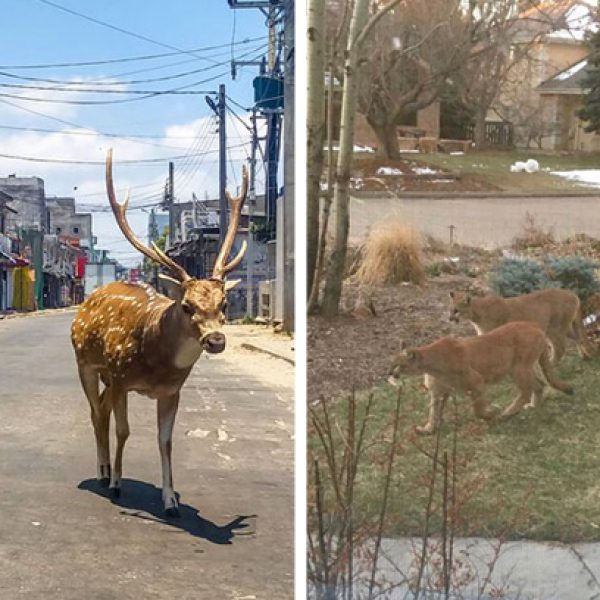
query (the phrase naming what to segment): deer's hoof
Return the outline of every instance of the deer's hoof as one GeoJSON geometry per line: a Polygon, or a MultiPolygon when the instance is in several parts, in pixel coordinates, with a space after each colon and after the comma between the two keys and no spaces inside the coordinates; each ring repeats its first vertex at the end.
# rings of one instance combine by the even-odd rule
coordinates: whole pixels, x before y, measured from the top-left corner
{"type": "Polygon", "coordinates": [[[172,518],[176,518],[180,517],[180,513],[178,508],[176,507],[170,507],[165,510],[165,513],[166,517],[172,518]]]}

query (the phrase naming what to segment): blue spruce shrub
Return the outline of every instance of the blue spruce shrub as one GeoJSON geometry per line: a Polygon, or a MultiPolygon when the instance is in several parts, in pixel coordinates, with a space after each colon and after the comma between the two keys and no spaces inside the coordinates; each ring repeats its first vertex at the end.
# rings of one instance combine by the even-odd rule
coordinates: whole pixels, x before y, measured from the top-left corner
{"type": "Polygon", "coordinates": [[[543,266],[537,262],[527,259],[503,259],[491,273],[490,282],[490,286],[494,294],[504,297],[512,297],[551,287],[559,287],[549,279],[543,266]]]}
{"type": "Polygon", "coordinates": [[[569,256],[548,259],[546,265],[546,271],[550,280],[556,283],[560,287],[574,292],[581,300],[585,300],[595,294],[600,292],[600,282],[597,277],[596,271],[600,266],[600,264],[588,258],[580,256],[569,256]]]}

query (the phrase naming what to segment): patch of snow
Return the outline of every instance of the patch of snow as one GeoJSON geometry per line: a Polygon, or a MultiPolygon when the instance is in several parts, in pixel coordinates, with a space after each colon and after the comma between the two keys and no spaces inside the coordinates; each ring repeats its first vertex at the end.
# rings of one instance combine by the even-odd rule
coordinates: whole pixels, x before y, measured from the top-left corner
{"type": "Polygon", "coordinates": [[[462,151],[454,151],[449,153],[450,155],[455,156],[463,155],[466,154],[462,151]]]}
{"type": "Polygon", "coordinates": [[[433,175],[438,173],[439,172],[435,170],[428,167],[413,167],[412,170],[415,174],[420,176],[425,175],[433,175]]]}
{"type": "MultiPolygon", "coordinates": [[[[353,147],[353,151],[358,153],[361,152],[370,153],[374,153],[375,151],[372,147],[355,144],[353,147]]],[[[337,145],[333,145],[332,148],[333,151],[339,151],[339,146],[337,145]]],[[[324,146],[324,151],[328,151],[328,146],[324,146]]]]}
{"type": "Polygon", "coordinates": [[[399,169],[391,167],[383,166],[379,168],[378,169],[376,173],[378,175],[389,176],[394,176],[403,175],[403,172],[399,169]]]}
{"type": "Polygon", "coordinates": [[[436,179],[431,181],[434,183],[452,183],[455,181],[452,179],[436,179]]]}
{"type": "Polygon", "coordinates": [[[600,187],[600,169],[583,169],[581,170],[557,171],[552,171],[551,174],[559,176],[571,181],[579,183],[579,184],[594,187],[600,187]]]}
{"type": "Polygon", "coordinates": [[[560,73],[553,78],[556,80],[565,80],[569,78],[574,75],[586,66],[588,61],[586,59],[577,63],[566,70],[560,73]]]}
{"type": "Polygon", "coordinates": [[[402,154],[408,153],[419,154],[421,150],[417,149],[404,149],[399,152],[402,154]]]}
{"type": "Polygon", "coordinates": [[[534,159],[529,159],[526,161],[516,161],[510,168],[510,172],[521,172],[534,173],[539,171],[540,167],[538,161],[534,159]]]}
{"type": "Polygon", "coordinates": [[[540,168],[539,165],[538,161],[534,159],[528,159],[525,164],[525,170],[529,173],[533,173],[538,172],[540,168]]]}

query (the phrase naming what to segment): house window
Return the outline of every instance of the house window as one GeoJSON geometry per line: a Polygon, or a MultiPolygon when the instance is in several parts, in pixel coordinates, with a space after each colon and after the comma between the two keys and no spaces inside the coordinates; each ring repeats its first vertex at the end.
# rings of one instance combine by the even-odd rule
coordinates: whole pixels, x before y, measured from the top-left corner
{"type": "Polygon", "coordinates": [[[61,227],[56,227],[55,233],[57,234],[57,235],[61,233],[62,229],[61,231],[61,227]]]}
{"type": "Polygon", "coordinates": [[[79,232],[79,227],[75,226],[72,229],[74,234],[78,234],[79,232]]]}

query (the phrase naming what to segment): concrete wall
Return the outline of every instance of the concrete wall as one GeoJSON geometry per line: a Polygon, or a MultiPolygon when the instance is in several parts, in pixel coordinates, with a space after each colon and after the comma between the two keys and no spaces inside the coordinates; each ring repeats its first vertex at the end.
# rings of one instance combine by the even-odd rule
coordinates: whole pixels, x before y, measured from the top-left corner
{"type": "Polygon", "coordinates": [[[78,237],[90,246],[92,233],[92,216],[88,213],[76,213],[75,199],[63,197],[50,197],[46,199],[46,206],[48,213],[47,228],[49,234],[58,235],[58,234],[78,237]]]}
{"type": "Polygon", "coordinates": [[[45,227],[46,219],[44,181],[40,178],[36,177],[2,177],[0,180],[0,190],[11,196],[14,200],[10,206],[19,212],[17,214],[8,213],[7,217],[7,231],[13,230],[16,227],[36,227],[41,230],[45,227]]]}

